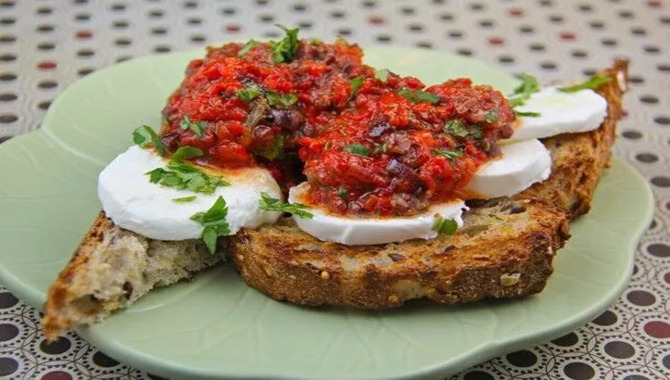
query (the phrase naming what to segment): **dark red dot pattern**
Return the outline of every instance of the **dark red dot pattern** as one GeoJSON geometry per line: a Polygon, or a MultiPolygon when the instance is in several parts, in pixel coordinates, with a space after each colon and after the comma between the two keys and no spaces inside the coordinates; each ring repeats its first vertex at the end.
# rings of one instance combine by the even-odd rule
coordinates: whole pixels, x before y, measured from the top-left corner
{"type": "MultiPolygon", "coordinates": [[[[233,40],[280,37],[275,23],[300,26],[303,36],[330,39],[340,35],[361,44],[400,45],[450,52],[487,61],[517,76],[525,71],[539,77],[545,83],[567,78],[578,79],[622,56],[632,59],[630,90],[625,103],[627,116],[620,122],[615,153],[637,167],[647,180],[657,200],[657,211],[638,251],[631,283],[614,306],[598,315],[587,326],[555,338],[545,344],[512,352],[464,371],[453,379],[484,380],[504,378],[573,379],[623,378],[629,380],[670,378],[670,316],[667,311],[670,300],[670,58],[667,39],[670,34],[670,5],[660,0],[535,0],[531,1],[435,0],[406,1],[360,0],[252,0],[245,2],[210,2],[202,0],[120,0],[100,1],[84,0],[34,1],[0,0],[0,145],[15,136],[37,128],[57,95],[73,82],[105,67],[148,54],[165,54],[233,40]]],[[[0,377],[54,380],[88,378],[160,379],[120,363],[72,335],[48,344],[39,331],[39,314],[0,287],[0,377]],[[36,356],[30,365],[12,350],[27,349],[36,356]]]]}

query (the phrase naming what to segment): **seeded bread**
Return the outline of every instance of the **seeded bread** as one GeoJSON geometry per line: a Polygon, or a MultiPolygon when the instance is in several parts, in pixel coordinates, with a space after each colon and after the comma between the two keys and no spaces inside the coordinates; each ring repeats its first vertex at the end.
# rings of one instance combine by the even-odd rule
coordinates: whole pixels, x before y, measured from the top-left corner
{"type": "Polygon", "coordinates": [[[190,277],[193,273],[214,265],[222,259],[222,255],[211,255],[201,240],[167,241],[152,240],[118,227],[101,212],[83,239],[71,260],[60,274],[49,290],[43,320],[44,330],[48,339],[55,339],[66,329],[81,324],[90,324],[101,320],[115,310],[126,307],[154,288],[171,284],[190,277]]]}
{"type": "Polygon", "coordinates": [[[545,200],[566,211],[571,219],[588,212],[593,194],[604,169],[608,167],[611,155],[611,148],[615,139],[615,127],[617,122],[623,115],[622,96],[627,88],[628,78],[628,61],[618,59],[611,68],[603,70],[599,74],[610,76],[615,80],[600,86],[597,91],[608,100],[608,116],[598,129],[584,133],[564,134],[541,140],[550,152],[552,159],[552,174],[547,180],[537,184],[517,195],[517,199],[533,198],[545,200]]]}
{"type": "Polygon", "coordinates": [[[278,224],[254,230],[244,230],[233,237],[231,244],[231,260],[247,284],[275,299],[310,306],[336,305],[368,309],[383,309],[397,307],[409,300],[423,298],[446,304],[466,303],[488,298],[506,298],[538,293],[543,289],[552,271],[552,260],[555,253],[569,236],[567,218],[561,210],[540,201],[532,200],[513,201],[508,199],[496,199],[471,205],[473,209],[464,215],[464,225],[456,235],[439,237],[428,241],[420,239],[375,246],[349,246],[321,241],[299,230],[291,218],[283,218],[278,224]]]}

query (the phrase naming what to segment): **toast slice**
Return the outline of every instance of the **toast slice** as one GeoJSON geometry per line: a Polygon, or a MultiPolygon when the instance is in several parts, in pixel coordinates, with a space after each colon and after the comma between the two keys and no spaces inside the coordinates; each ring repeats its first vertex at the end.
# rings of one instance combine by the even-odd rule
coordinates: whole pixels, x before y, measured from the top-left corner
{"type": "Polygon", "coordinates": [[[55,339],[66,329],[82,324],[91,324],[99,321],[117,309],[126,307],[154,288],[171,284],[190,277],[193,273],[211,266],[221,261],[223,256],[219,254],[210,254],[200,239],[180,241],[161,241],[149,239],[135,233],[119,228],[101,212],[81,242],[73,257],[49,289],[45,306],[45,315],[43,319],[44,332],[48,339],[55,339]]]}
{"type": "Polygon", "coordinates": [[[472,209],[464,215],[464,225],[455,235],[439,237],[428,241],[417,239],[399,243],[370,246],[348,246],[319,240],[299,230],[291,218],[285,218],[275,225],[262,227],[257,230],[244,230],[233,237],[231,245],[231,260],[247,284],[277,300],[312,306],[333,305],[377,310],[401,306],[405,301],[423,298],[446,304],[466,303],[488,298],[508,298],[537,293],[543,289],[552,271],[552,260],[555,253],[569,236],[567,218],[562,210],[538,200],[523,200],[515,201],[505,198],[470,203],[472,209]]]}
{"type": "Polygon", "coordinates": [[[458,234],[429,241],[417,240],[378,246],[347,246],[319,241],[297,229],[291,221],[285,220],[274,226],[267,226],[255,231],[243,231],[233,238],[231,247],[232,261],[247,284],[275,299],[310,306],[334,305],[373,309],[382,309],[400,306],[407,300],[425,298],[441,303],[452,304],[471,302],[487,298],[506,298],[534,294],[542,290],[552,272],[552,256],[568,237],[568,220],[588,212],[593,193],[604,169],[609,164],[617,120],[623,115],[622,96],[628,82],[628,61],[618,59],[613,66],[598,73],[614,79],[596,89],[608,101],[608,115],[599,128],[590,132],[560,135],[542,140],[552,156],[552,173],[548,179],[531,187],[510,200],[480,201],[485,207],[475,208],[464,215],[465,226],[458,234]],[[484,228],[484,232],[475,235],[471,232],[484,228]]]}
{"type": "Polygon", "coordinates": [[[535,198],[544,200],[564,210],[571,219],[588,212],[593,194],[604,169],[609,166],[612,145],[614,144],[616,123],[623,116],[622,95],[627,90],[628,76],[628,60],[617,60],[612,67],[601,71],[599,74],[613,78],[611,82],[601,85],[596,91],[606,99],[608,104],[608,115],[599,128],[590,132],[559,135],[541,140],[550,152],[552,160],[552,169],[551,176],[546,180],[536,184],[516,196],[517,199],[535,198]]]}

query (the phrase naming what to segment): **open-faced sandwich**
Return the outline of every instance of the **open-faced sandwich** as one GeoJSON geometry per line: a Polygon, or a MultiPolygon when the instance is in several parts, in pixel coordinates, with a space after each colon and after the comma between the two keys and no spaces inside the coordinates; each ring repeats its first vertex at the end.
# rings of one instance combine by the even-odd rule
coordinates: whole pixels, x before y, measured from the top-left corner
{"type": "Polygon", "coordinates": [[[362,64],[362,49],[338,39],[334,44],[297,39],[297,29],[285,29],[286,36],[280,41],[235,43],[209,49],[205,58],[193,60],[186,69],[186,76],[163,110],[164,121],[158,133],[144,125],[133,132],[134,145],[114,159],[99,175],[98,192],[103,210],[49,291],[44,319],[45,332],[50,339],[76,325],[94,323],[118,309],[126,307],[153,288],[179,281],[228,257],[247,284],[276,299],[307,305],[338,305],[372,309],[396,307],[411,299],[424,298],[449,304],[540,293],[552,272],[552,258],[568,237],[568,221],[588,211],[592,193],[608,160],[627,79],[627,62],[620,61],[582,84],[541,88],[536,79],[525,75],[512,95],[461,78],[426,87],[420,80],[362,64]]]}

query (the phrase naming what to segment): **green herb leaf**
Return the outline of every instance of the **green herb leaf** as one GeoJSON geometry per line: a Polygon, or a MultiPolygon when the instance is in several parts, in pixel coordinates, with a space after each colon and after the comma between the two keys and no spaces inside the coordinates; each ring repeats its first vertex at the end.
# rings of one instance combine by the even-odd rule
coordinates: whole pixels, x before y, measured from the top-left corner
{"type": "Polygon", "coordinates": [[[348,196],[348,191],[343,187],[339,187],[337,191],[337,193],[338,197],[342,199],[346,199],[348,196]]]}
{"type": "Polygon", "coordinates": [[[164,186],[179,189],[187,189],[197,193],[210,194],[214,192],[217,187],[230,185],[220,177],[211,175],[204,172],[198,168],[180,160],[196,156],[190,156],[202,151],[196,148],[190,147],[181,147],[184,148],[193,148],[184,150],[178,155],[180,159],[175,159],[174,155],[167,165],[167,169],[158,168],[146,173],[149,177],[150,182],[164,186]]]}
{"type": "Polygon", "coordinates": [[[372,154],[371,153],[370,149],[365,146],[361,144],[350,144],[352,145],[347,145],[344,149],[354,154],[356,154],[362,156],[368,157],[372,154]]]}
{"type": "Polygon", "coordinates": [[[490,110],[485,116],[485,120],[489,123],[493,123],[497,121],[498,119],[498,113],[494,110],[490,110]]]}
{"type": "Polygon", "coordinates": [[[426,101],[432,104],[436,104],[439,103],[440,99],[437,95],[431,92],[421,90],[417,90],[419,91],[416,91],[416,98],[417,98],[416,102],[422,101],[426,101]]]}
{"type": "Polygon", "coordinates": [[[205,227],[202,232],[201,237],[211,254],[216,251],[216,243],[219,236],[225,236],[230,234],[229,225],[226,220],[228,209],[225,201],[220,195],[211,208],[204,212],[199,212],[191,216],[190,219],[199,223],[205,227]]]}
{"type": "Polygon", "coordinates": [[[386,82],[390,73],[391,72],[387,69],[379,69],[381,70],[376,70],[375,74],[375,78],[383,82],[386,82]]]}
{"type": "Polygon", "coordinates": [[[266,192],[261,192],[261,199],[259,205],[260,209],[264,211],[276,211],[280,212],[289,213],[302,218],[313,219],[313,214],[305,210],[307,208],[304,204],[296,203],[292,204],[287,202],[286,203],[282,202],[278,199],[270,197],[266,192]]]}
{"type": "Polygon", "coordinates": [[[540,87],[539,82],[535,77],[529,74],[523,73],[521,79],[522,83],[513,90],[513,95],[529,95],[540,91],[540,87]]]}
{"type": "Polygon", "coordinates": [[[249,102],[255,98],[261,95],[261,93],[259,87],[255,84],[247,84],[243,90],[239,90],[236,92],[236,96],[240,99],[244,101],[249,102]]]}
{"type": "Polygon", "coordinates": [[[356,93],[363,83],[365,78],[364,76],[359,76],[352,79],[350,84],[351,92],[349,96],[348,100],[350,100],[354,98],[356,93]]]}
{"type": "Polygon", "coordinates": [[[540,117],[541,115],[542,114],[538,112],[524,111],[515,111],[515,115],[518,117],[540,117]]]}
{"type": "Polygon", "coordinates": [[[253,39],[250,39],[237,54],[237,57],[242,57],[250,50],[259,43],[253,39]]]}
{"type": "Polygon", "coordinates": [[[509,98],[508,101],[511,107],[514,108],[522,105],[525,104],[525,100],[528,100],[520,97],[516,97],[512,98],[509,98]]]}
{"type": "Polygon", "coordinates": [[[534,76],[523,73],[521,79],[522,83],[514,89],[513,94],[509,98],[510,106],[515,107],[524,104],[527,99],[529,99],[532,94],[540,91],[540,86],[538,80],[534,76]]]}
{"type": "Polygon", "coordinates": [[[398,89],[397,94],[402,96],[411,101],[417,103],[422,101],[426,101],[432,104],[436,104],[440,101],[439,97],[435,94],[427,91],[419,90],[414,91],[404,88],[403,88],[399,90],[398,89]]]}
{"type": "Polygon", "coordinates": [[[163,156],[166,154],[167,150],[165,146],[156,133],[152,128],[146,125],[137,128],[133,131],[132,135],[134,143],[143,148],[144,148],[152,144],[156,149],[161,156],[163,156]]]}
{"type": "Polygon", "coordinates": [[[191,129],[198,137],[202,137],[203,133],[204,135],[204,130],[206,126],[206,122],[204,121],[196,122],[192,122],[189,118],[188,116],[184,116],[180,122],[179,126],[183,130],[191,129]]]}
{"type": "Polygon", "coordinates": [[[287,108],[295,104],[298,100],[298,95],[290,93],[288,94],[280,94],[270,91],[266,91],[266,98],[270,106],[278,106],[281,108],[287,108]]]}
{"type": "Polygon", "coordinates": [[[415,97],[414,92],[410,90],[405,88],[402,88],[397,91],[397,94],[404,97],[409,100],[413,102],[415,101],[415,97]]]}
{"type": "Polygon", "coordinates": [[[441,149],[435,149],[437,150],[433,150],[433,154],[444,157],[450,160],[460,157],[464,154],[463,153],[462,151],[455,150],[441,149]]]}
{"type": "Polygon", "coordinates": [[[317,38],[310,38],[309,41],[310,44],[313,45],[318,45],[323,44],[323,41],[317,38]]]}
{"type": "Polygon", "coordinates": [[[195,147],[189,146],[184,146],[178,148],[172,156],[172,160],[177,161],[181,161],[192,158],[196,157],[200,157],[204,155],[204,152],[200,149],[195,147]]]}
{"type": "Polygon", "coordinates": [[[175,202],[180,203],[185,203],[190,202],[196,199],[196,197],[194,194],[193,196],[189,196],[178,198],[171,199],[175,202]]]}
{"type": "Polygon", "coordinates": [[[564,87],[559,87],[558,90],[563,92],[570,93],[580,91],[586,89],[595,89],[602,85],[612,81],[612,77],[608,76],[601,76],[595,75],[590,78],[586,81],[576,85],[564,87]]]}
{"type": "Polygon", "coordinates": [[[480,139],[483,137],[483,127],[474,124],[467,127],[458,119],[451,119],[444,127],[444,131],[450,135],[463,138],[480,139]]]}
{"type": "Polygon", "coordinates": [[[441,217],[437,217],[435,222],[433,226],[433,230],[446,235],[453,235],[456,231],[458,229],[458,225],[456,221],[452,219],[446,219],[441,217]]]}
{"type": "Polygon", "coordinates": [[[469,132],[465,125],[461,121],[457,119],[452,119],[445,125],[444,130],[448,133],[454,136],[461,137],[468,137],[469,132]]]}
{"type": "Polygon", "coordinates": [[[276,41],[270,41],[273,52],[273,59],[275,63],[291,62],[295,58],[299,45],[298,33],[299,29],[297,28],[293,29],[289,29],[283,25],[277,24],[278,27],[285,31],[286,35],[282,40],[276,41]]]}

